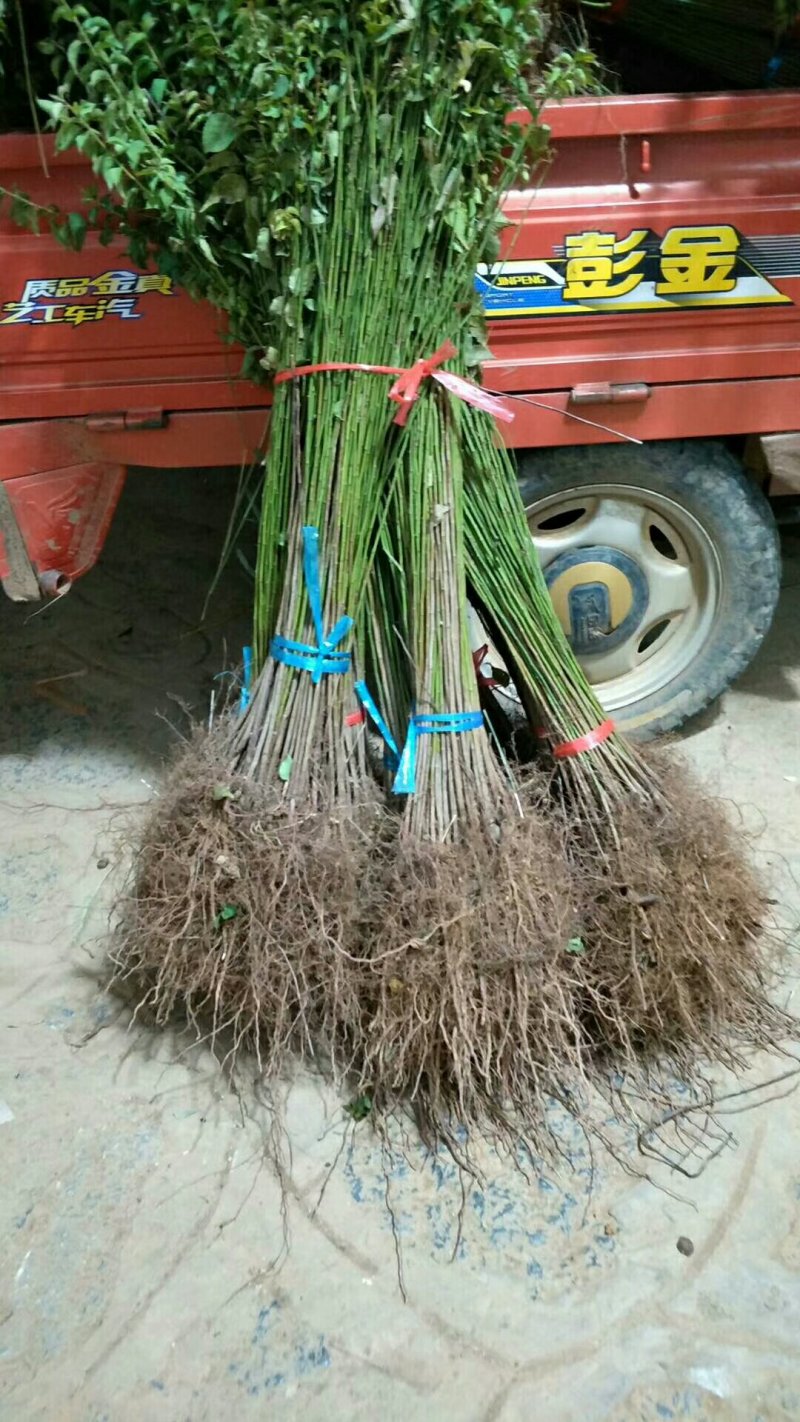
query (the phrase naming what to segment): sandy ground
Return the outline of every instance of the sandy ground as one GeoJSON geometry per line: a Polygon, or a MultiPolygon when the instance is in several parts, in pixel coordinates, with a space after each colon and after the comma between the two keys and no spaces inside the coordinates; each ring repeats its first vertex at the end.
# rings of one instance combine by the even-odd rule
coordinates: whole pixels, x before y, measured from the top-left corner
{"type": "MultiPolygon", "coordinates": [[[[175,1044],[134,1031],[98,985],[107,908],[119,862],[118,832],[151,794],[161,758],[184,720],[181,701],[202,711],[228,639],[234,657],[246,631],[247,586],[240,569],[227,575],[204,635],[195,630],[226,510],[214,477],[143,475],[131,480],[101,566],[62,603],[39,613],[2,605],[3,724],[0,733],[0,819],[2,1268],[0,1272],[0,1415],[11,1422],[218,1422],[222,1418],[462,1419],[466,1422],[635,1422],[800,1419],[800,1094],[722,1120],[730,1142],[705,1140],[688,1176],[653,1165],[654,1185],[602,1159],[593,1167],[579,1141],[573,1171],[524,1179],[497,1160],[463,1201],[454,1170],[409,1143],[404,1160],[386,1165],[366,1126],[346,1128],[339,1104],[313,1082],[298,1083],[290,1094],[286,1210],[265,1149],[268,1115],[256,1106],[243,1111],[202,1053],[175,1062],[175,1044]],[[399,1237],[407,1303],[400,1291],[391,1214],[399,1237]]],[[[682,746],[719,792],[736,800],[759,839],[790,923],[800,904],[800,532],[786,535],[785,591],[776,625],[755,666],[682,746]]],[[[750,1081],[777,1071],[761,1062],[750,1081]]]]}

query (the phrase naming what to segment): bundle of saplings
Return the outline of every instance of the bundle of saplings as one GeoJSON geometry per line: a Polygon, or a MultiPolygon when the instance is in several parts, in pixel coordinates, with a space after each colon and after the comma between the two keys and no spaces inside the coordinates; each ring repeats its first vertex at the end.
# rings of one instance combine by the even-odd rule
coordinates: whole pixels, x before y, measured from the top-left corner
{"type": "Polygon", "coordinates": [[[265,1074],[279,1073],[290,1054],[315,1062],[372,1103],[376,1115],[409,1107],[429,1140],[455,1142],[461,1126],[513,1142],[540,1143],[550,1097],[588,1112],[581,1086],[614,1068],[635,1074],[646,1098],[675,1066],[691,1078],[703,1053],[730,1063],[743,1046],[775,1039],[782,1026],[763,988],[761,891],[724,816],[664,761],[644,762],[601,711],[556,620],[526,527],[512,466],[495,429],[514,412],[474,383],[484,335],[471,279],[477,263],[497,257],[503,190],[528,179],[547,142],[536,116],[549,87],[581,88],[588,56],[553,47],[551,7],[535,0],[375,0],[363,5],[227,0],[128,0],[123,4],[56,4],[51,52],[58,86],[44,105],[61,146],[77,145],[113,193],[108,206],[140,262],[151,260],[223,314],[229,334],[246,349],[247,371],[272,386],[270,442],[263,468],[252,646],[244,660],[240,701],[182,754],[142,829],[114,953],[119,975],[133,982],[160,1023],[181,1012],[225,1054],[251,1049],[265,1074]],[[484,716],[468,638],[467,597],[473,597],[513,671],[541,750],[533,766],[515,767],[484,716]],[[522,104],[531,120],[508,125],[508,111],[522,104]]]}

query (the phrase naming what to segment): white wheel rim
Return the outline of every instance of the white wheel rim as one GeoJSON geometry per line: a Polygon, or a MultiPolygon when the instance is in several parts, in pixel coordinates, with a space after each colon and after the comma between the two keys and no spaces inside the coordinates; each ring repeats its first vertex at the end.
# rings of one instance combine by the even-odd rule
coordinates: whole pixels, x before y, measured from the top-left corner
{"type": "Polygon", "coordinates": [[[653,490],[608,482],[585,488],[566,488],[535,502],[527,510],[530,529],[565,631],[575,641],[570,620],[579,597],[591,599],[594,590],[606,631],[582,628],[575,647],[585,672],[605,709],[616,712],[652,697],[684,673],[697,658],[715,621],[722,591],[722,571],[714,545],[698,520],[684,506],[653,490]]]}

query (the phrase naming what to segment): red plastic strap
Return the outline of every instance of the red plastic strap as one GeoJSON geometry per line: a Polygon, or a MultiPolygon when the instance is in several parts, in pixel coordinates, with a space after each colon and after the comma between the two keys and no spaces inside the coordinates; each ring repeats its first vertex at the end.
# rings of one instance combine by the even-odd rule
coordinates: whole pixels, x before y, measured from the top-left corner
{"type": "Polygon", "coordinates": [[[560,759],[573,757],[600,745],[608,739],[616,729],[615,722],[609,717],[598,726],[581,737],[568,742],[561,743],[553,747],[553,756],[560,759]]]}
{"type": "Polygon", "coordinates": [[[397,377],[389,392],[389,398],[401,407],[393,422],[401,426],[405,424],[409,413],[420,392],[420,387],[425,379],[432,378],[457,397],[505,422],[513,422],[514,414],[500,400],[474,383],[456,374],[438,369],[443,362],[457,355],[456,347],[448,340],[428,358],[421,359],[408,368],[352,362],[327,362],[291,368],[277,373],[274,378],[275,385],[314,374],[335,371],[353,371],[386,375],[393,375],[397,377]]]}
{"type": "Polygon", "coordinates": [[[488,689],[495,689],[499,683],[493,678],[485,675],[481,669],[483,661],[487,658],[489,650],[489,645],[485,644],[473,652],[473,663],[478,684],[488,689]]]}
{"type": "Polygon", "coordinates": [[[350,728],[363,723],[368,719],[364,710],[359,710],[348,714],[345,719],[345,725],[350,728]]]}

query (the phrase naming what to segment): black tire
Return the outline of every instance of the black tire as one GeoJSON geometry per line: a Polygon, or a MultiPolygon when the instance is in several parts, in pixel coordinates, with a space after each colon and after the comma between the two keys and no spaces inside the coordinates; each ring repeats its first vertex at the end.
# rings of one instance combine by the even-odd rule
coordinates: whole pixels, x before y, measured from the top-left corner
{"type": "Polygon", "coordinates": [[[680,440],[636,446],[618,444],[532,451],[520,458],[520,490],[527,509],[532,510],[541,500],[567,489],[614,484],[654,491],[689,511],[713,544],[720,576],[715,615],[704,640],[688,665],[653,694],[614,710],[615,720],[629,733],[642,740],[674,730],[710,705],[752,661],[770,627],[779,594],[780,556],[776,526],[768,502],[724,445],[712,440],[680,440]]]}

